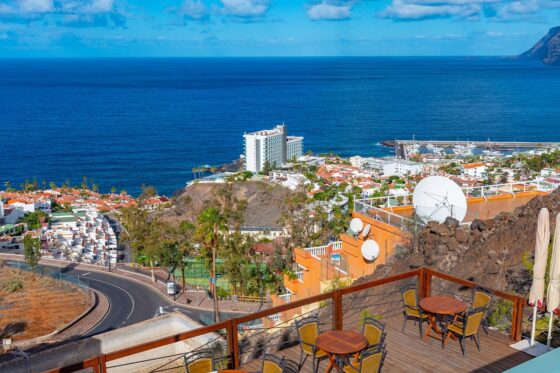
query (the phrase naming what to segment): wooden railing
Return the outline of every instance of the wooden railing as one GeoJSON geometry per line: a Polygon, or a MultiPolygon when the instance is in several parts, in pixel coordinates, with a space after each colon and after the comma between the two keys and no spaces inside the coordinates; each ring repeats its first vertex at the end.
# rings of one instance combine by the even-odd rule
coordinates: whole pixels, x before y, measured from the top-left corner
{"type": "MultiPolygon", "coordinates": [[[[239,325],[319,302],[331,301],[333,326],[334,329],[343,329],[343,296],[351,294],[414,277],[418,277],[420,298],[431,296],[432,278],[439,278],[465,287],[472,288],[476,286],[475,282],[461,279],[448,274],[435,271],[429,268],[419,268],[408,272],[339,289],[326,293],[298,300],[262,311],[200,328],[109,353],[100,355],[72,365],[47,371],[51,373],[72,372],[89,367],[96,373],[107,373],[107,363],[119,359],[150,350],[207,334],[225,330],[230,360],[230,367],[235,369],[240,367],[240,347],[238,341],[239,325]]],[[[521,329],[523,309],[525,298],[495,289],[495,296],[513,302],[510,338],[516,341],[521,340],[521,329]]]]}

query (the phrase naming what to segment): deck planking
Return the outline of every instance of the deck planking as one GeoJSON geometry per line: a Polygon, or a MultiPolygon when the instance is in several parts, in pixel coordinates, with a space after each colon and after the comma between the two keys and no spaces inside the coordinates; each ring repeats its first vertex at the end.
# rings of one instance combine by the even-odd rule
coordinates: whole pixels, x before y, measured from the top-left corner
{"type": "MultiPolygon", "coordinates": [[[[418,326],[409,320],[404,335],[401,330],[403,319],[399,314],[382,320],[386,324],[387,337],[386,341],[387,355],[382,371],[389,372],[501,372],[524,362],[533,357],[510,347],[511,342],[508,336],[490,329],[488,336],[481,329],[481,351],[477,350],[475,343],[471,340],[466,342],[466,356],[462,355],[458,341],[449,340],[445,348],[441,348],[441,341],[431,338],[427,340],[420,339],[418,326]]],[[[297,362],[300,356],[300,347],[296,346],[274,353],[297,362]]],[[[242,366],[244,370],[251,372],[260,371],[261,360],[254,360],[242,366]]],[[[309,357],[301,372],[306,373],[312,373],[312,366],[309,357]]],[[[322,362],[319,368],[319,372],[325,372],[328,362],[322,362]]],[[[361,330],[359,325],[344,327],[350,330],[361,330]]],[[[424,331],[428,324],[424,324],[424,331]]]]}

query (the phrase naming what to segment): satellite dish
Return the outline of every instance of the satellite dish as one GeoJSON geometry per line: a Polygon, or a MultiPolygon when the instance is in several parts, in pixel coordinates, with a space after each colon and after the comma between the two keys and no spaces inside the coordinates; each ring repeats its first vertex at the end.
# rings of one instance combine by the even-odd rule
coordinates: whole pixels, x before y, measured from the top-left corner
{"type": "Polygon", "coordinates": [[[363,230],[362,232],[362,236],[363,238],[367,238],[368,235],[370,231],[371,227],[370,223],[369,225],[368,223],[363,230]]]}
{"type": "Polygon", "coordinates": [[[361,248],[361,252],[364,259],[369,262],[374,261],[379,255],[380,250],[377,242],[373,240],[369,239],[362,244],[361,248]]]}
{"type": "Polygon", "coordinates": [[[441,176],[431,176],[422,180],[416,187],[413,194],[413,203],[416,213],[424,222],[435,221],[443,223],[447,217],[451,217],[461,222],[465,217],[467,210],[467,203],[466,198],[461,189],[456,183],[449,179],[441,176]]]}
{"type": "Polygon", "coordinates": [[[363,223],[361,219],[357,218],[353,218],[350,223],[350,230],[356,234],[360,233],[362,231],[363,227],[363,223]]]}

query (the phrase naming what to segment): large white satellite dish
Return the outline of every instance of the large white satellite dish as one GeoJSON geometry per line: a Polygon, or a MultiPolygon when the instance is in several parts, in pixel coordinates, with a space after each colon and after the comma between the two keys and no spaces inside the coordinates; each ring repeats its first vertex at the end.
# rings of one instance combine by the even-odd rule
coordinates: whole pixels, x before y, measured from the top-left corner
{"type": "Polygon", "coordinates": [[[362,236],[363,238],[367,238],[368,235],[370,231],[371,227],[370,223],[369,225],[368,223],[364,228],[362,232],[362,236]]]}
{"type": "Polygon", "coordinates": [[[413,203],[416,213],[424,222],[435,221],[443,223],[447,217],[451,217],[461,222],[465,217],[467,210],[467,203],[466,198],[461,189],[456,183],[449,179],[441,176],[431,176],[422,180],[416,187],[413,194],[413,203]]]}
{"type": "Polygon", "coordinates": [[[361,251],[362,255],[365,260],[370,262],[376,260],[379,255],[380,250],[377,242],[373,240],[369,239],[365,241],[364,242],[361,247],[361,251]]]}
{"type": "Polygon", "coordinates": [[[361,219],[357,218],[353,218],[350,223],[350,229],[353,233],[357,234],[361,232],[363,228],[363,223],[361,219]]]}

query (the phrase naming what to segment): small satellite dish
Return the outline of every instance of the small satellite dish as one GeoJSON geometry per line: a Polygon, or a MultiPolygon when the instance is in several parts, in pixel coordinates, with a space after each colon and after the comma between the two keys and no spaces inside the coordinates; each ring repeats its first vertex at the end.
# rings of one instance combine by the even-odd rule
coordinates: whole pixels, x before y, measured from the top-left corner
{"type": "Polygon", "coordinates": [[[369,262],[374,261],[379,255],[380,250],[377,242],[373,240],[369,239],[362,244],[361,248],[361,252],[364,259],[369,262]]]}
{"type": "Polygon", "coordinates": [[[371,227],[370,223],[369,225],[368,223],[364,228],[362,232],[362,236],[363,238],[367,238],[368,235],[370,231],[371,227]]]}
{"type": "Polygon", "coordinates": [[[363,227],[363,223],[361,219],[357,218],[353,218],[350,223],[350,230],[356,234],[360,233],[362,231],[363,227]]]}
{"type": "Polygon", "coordinates": [[[443,223],[447,217],[451,217],[461,222],[465,217],[467,210],[467,203],[466,198],[461,189],[456,183],[449,179],[441,176],[431,176],[422,180],[416,187],[413,194],[413,203],[416,213],[424,222],[435,221],[443,223]]]}

